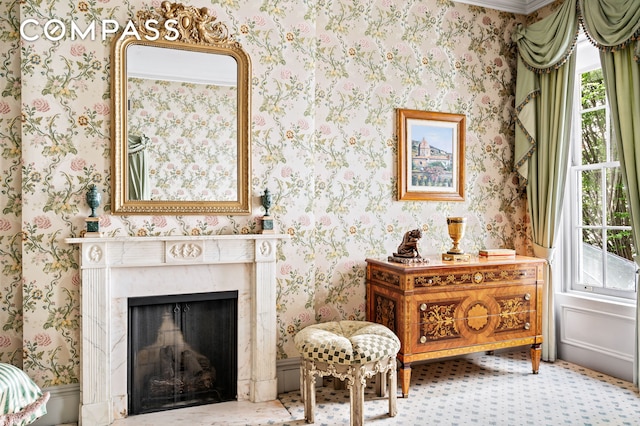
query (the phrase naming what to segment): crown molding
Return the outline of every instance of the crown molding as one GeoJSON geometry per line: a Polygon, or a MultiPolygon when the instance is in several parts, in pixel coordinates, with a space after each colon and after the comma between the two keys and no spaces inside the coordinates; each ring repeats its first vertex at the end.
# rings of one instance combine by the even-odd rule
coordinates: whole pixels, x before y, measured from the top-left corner
{"type": "Polygon", "coordinates": [[[456,2],[474,5],[513,13],[527,15],[553,2],[555,0],[453,0],[456,2]]]}

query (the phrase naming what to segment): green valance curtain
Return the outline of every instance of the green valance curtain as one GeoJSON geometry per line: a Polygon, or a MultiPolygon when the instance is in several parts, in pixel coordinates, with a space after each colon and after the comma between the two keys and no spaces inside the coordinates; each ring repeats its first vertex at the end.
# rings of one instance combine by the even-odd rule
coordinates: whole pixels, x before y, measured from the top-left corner
{"type": "MultiPolygon", "coordinates": [[[[515,168],[527,184],[528,205],[532,223],[534,254],[550,260],[549,278],[546,292],[546,310],[543,314],[543,332],[545,339],[542,358],[553,361],[556,355],[553,310],[553,287],[552,274],[553,256],[568,165],[568,155],[574,75],[573,49],[578,29],[578,20],[591,41],[600,49],[605,82],[611,107],[614,135],[622,156],[621,163],[628,191],[636,248],[640,239],[640,179],[638,175],[640,161],[640,0],[567,0],[552,15],[526,28],[519,26],[514,36],[519,50],[516,96],[516,113],[515,168]]],[[[638,360],[640,335],[640,313],[636,322],[636,360],[634,370],[634,382],[638,384],[640,364],[638,360]]]]}
{"type": "Polygon", "coordinates": [[[147,136],[143,135],[140,136],[130,135],[128,137],[127,157],[128,161],[128,200],[150,200],[150,190],[148,182],[148,164],[146,150],[148,144],[150,140],[147,136]]]}
{"type": "MultiPolygon", "coordinates": [[[[586,34],[592,42],[603,52],[615,52],[631,44],[636,53],[640,52],[640,2],[636,0],[579,0],[579,6],[581,13],[581,21],[586,34]]],[[[640,58],[636,56],[635,60],[639,62],[640,58]]]]}

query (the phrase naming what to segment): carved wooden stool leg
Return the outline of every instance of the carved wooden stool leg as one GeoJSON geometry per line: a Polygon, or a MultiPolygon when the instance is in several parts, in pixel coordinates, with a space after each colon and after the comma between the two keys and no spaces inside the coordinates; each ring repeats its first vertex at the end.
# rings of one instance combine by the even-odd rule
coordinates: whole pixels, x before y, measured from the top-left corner
{"type": "Polygon", "coordinates": [[[388,379],[389,395],[389,415],[392,417],[396,416],[397,412],[397,366],[394,358],[391,362],[392,365],[390,369],[386,374],[388,379]]]}
{"type": "Polygon", "coordinates": [[[304,393],[304,409],[305,419],[307,423],[314,423],[315,420],[314,411],[316,400],[315,390],[315,386],[314,365],[312,361],[305,360],[305,369],[304,376],[305,374],[304,382],[305,386],[304,393]]]}
{"type": "Polygon", "coordinates": [[[351,404],[350,422],[351,426],[364,426],[364,392],[366,384],[366,378],[364,374],[365,370],[364,366],[352,368],[352,375],[348,380],[352,381],[350,388],[350,406],[351,404]]]}
{"type": "Polygon", "coordinates": [[[306,375],[306,371],[305,367],[306,363],[303,359],[300,364],[300,390],[301,400],[304,402],[306,399],[305,391],[306,387],[306,383],[305,379],[306,375]]]}
{"type": "Polygon", "coordinates": [[[387,374],[382,372],[376,375],[375,382],[375,388],[377,396],[382,397],[386,396],[387,394],[387,374]]]}

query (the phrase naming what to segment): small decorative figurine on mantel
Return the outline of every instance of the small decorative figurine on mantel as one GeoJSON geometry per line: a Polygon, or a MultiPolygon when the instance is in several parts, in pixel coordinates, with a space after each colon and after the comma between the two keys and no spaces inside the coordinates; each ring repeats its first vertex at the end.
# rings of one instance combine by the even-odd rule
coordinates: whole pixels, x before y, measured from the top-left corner
{"type": "Polygon", "coordinates": [[[272,195],[267,187],[264,192],[261,198],[262,205],[265,210],[265,214],[262,218],[262,227],[261,234],[270,234],[274,233],[274,226],[272,216],[271,218],[269,210],[273,204],[272,195]]]}
{"type": "Polygon", "coordinates": [[[86,201],[91,209],[91,215],[85,219],[86,225],[86,231],[83,236],[86,237],[101,237],[102,235],[99,229],[99,218],[96,214],[96,210],[99,206],[101,201],[101,194],[98,190],[95,184],[89,185],[89,189],[86,194],[86,201]]]}
{"type": "Polygon", "coordinates": [[[398,248],[396,253],[388,257],[388,261],[407,264],[414,263],[429,263],[428,259],[422,257],[419,252],[418,242],[422,236],[422,233],[420,229],[416,229],[406,232],[401,243],[398,248]]]}

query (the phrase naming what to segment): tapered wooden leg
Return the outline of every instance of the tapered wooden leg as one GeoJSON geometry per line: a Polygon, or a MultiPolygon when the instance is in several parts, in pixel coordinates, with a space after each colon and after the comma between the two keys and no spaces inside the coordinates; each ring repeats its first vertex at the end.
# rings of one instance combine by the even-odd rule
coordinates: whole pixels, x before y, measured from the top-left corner
{"type": "Polygon", "coordinates": [[[402,363],[400,370],[400,378],[403,398],[408,398],[410,385],[411,369],[410,363],[402,363]]]}
{"type": "Polygon", "coordinates": [[[541,345],[539,344],[533,344],[531,347],[530,352],[531,356],[532,370],[533,374],[538,374],[541,358],[541,345]]]}

